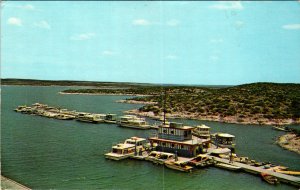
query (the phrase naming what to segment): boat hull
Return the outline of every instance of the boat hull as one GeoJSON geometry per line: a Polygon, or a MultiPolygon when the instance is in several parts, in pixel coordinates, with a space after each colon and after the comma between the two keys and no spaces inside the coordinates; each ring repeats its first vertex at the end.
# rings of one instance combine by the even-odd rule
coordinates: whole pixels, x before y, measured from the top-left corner
{"type": "Polygon", "coordinates": [[[127,124],[118,124],[122,127],[126,127],[129,128],[140,129],[145,130],[146,129],[150,129],[150,126],[148,125],[144,126],[140,126],[127,124]]]}

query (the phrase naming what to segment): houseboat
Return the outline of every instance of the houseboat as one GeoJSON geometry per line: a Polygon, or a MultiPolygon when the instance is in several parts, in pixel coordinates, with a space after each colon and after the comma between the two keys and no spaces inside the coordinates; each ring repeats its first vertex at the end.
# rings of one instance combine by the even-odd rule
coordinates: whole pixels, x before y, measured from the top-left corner
{"type": "Polygon", "coordinates": [[[187,126],[183,126],[183,124],[181,123],[170,122],[170,124],[168,125],[160,125],[158,130],[158,134],[156,136],[152,137],[149,138],[150,143],[153,148],[154,146],[156,151],[167,152],[175,154],[175,152],[178,156],[187,157],[194,157],[199,154],[204,152],[210,145],[210,140],[206,139],[201,139],[197,137],[192,135],[192,130],[196,127],[187,126]]]}
{"type": "Polygon", "coordinates": [[[138,116],[130,115],[126,115],[121,117],[120,118],[119,124],[121,127],[125,127],[139,129],[150,129],[150,125],[145,121],[145,119],[137,117],[138,116]]]}
{"type": "Polygon", "coordinates": [[[201,126],[196,126],[196,127],[192,132],[193,135],[198,137],[202,139],[210,139],[210,127],[209,127],[205,125],[199,125],[201,126]]]}
{"type": "Polygon", "coordinates": [[[94,123],[99,123],[104,122],[105,116],[104,114],[94,114],[82,112],[78,113],[77,117],[77,121],[85,122],[94,123]]]}
{"type": "Polygon", "coordinates": [[[235,148],[235,136],[230,134],[224,133],[218,133],[214,135],[214,141],[213,141],[217,147],[226,148],[228,148],[232,150],[235,148]]]}
{"type": "Polygon", "coordinates": [[[127,158],[145,150],[145,148],[147,145],[146,139],[137,137],[132,137],[128,139],[126,139],[124,143],[120,143],[112,147],[112,151],[108,153],[104,154],[107,159],[117,160],[121,160],[127,158]]]}
{"type": "Polygon", "coordinates": [[[104,121],[106,123],[117,123],[117,115],[115,114],[106,114],[104,121]]]}
{"type": "Polygon", "coordinates": [[[152,163],[160,164],[164,164],[165,161],[175,159],[175,155],[171,153],[162,152],[156,151],[151,151],[149,155],[144,159],[146,160],[154,162],[152,163]]]}

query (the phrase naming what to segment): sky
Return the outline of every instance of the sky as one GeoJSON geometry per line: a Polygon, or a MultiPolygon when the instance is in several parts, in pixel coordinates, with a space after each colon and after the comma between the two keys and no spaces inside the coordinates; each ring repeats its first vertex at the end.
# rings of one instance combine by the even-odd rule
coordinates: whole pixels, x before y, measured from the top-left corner
{"type": "Polygon", "coordinates": [[[234,85],[247,83],[262,82],[300,83],[300,1],[252,1],[246,2],[194,1],[86,1],[1,1],[1,78],[12,78],[58,80],[73,80],[178,84],[219,85],[234,85]]]}

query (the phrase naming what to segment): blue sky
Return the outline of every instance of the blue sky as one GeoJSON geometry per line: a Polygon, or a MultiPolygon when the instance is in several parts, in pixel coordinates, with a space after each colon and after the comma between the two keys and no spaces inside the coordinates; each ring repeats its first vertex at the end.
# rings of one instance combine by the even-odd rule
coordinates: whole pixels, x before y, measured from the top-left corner
{"type": "Polygon", "coordinates": [[[300,83],[300,1],[264,2],[253,1],[249,2],[183,1],[162,2],[158,1],[147,2],[111,1],[102,2],[94,1],[64,1],[36,1],[18,2],[10,1],[1,3],[1,78],[15,78],[65,80],[107,81],[187,84],[230,85],[257,82],[263,82],[300,83]]]}

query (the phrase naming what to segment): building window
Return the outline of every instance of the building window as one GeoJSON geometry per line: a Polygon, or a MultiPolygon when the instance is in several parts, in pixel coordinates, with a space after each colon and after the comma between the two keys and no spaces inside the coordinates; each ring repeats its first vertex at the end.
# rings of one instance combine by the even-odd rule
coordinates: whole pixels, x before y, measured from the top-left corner
{"type": "Polygon", "coordinates": [[[184,137],[187,137],[188,135],[187,131],[184,131],[184,137]]]}
{"type": "Polygon", "coordinates": [[[171,144],[172,148],[176,147],[175,146],[175,144],[171,144]]]}
{"type": "Polygon", "coordinates": [[[181,149],[184,149],[184,145],[181,145],[181,149]]]}
{"type": "Polygon", "coordinates": [[[169,132],[172,134],[174,134],[174,131],[172,130],[169,132]]]}
{"type": "Polygon", "coordinates": [[[166,146],[166,143],[164,142],[163,141],[162,146],[166,146]]]}
{"type": "Polygon", "coordinates": [[[165,130],[164,128],[163,133],[165,133],[166,135],[167,131],[166,128],[165,130]]]}

